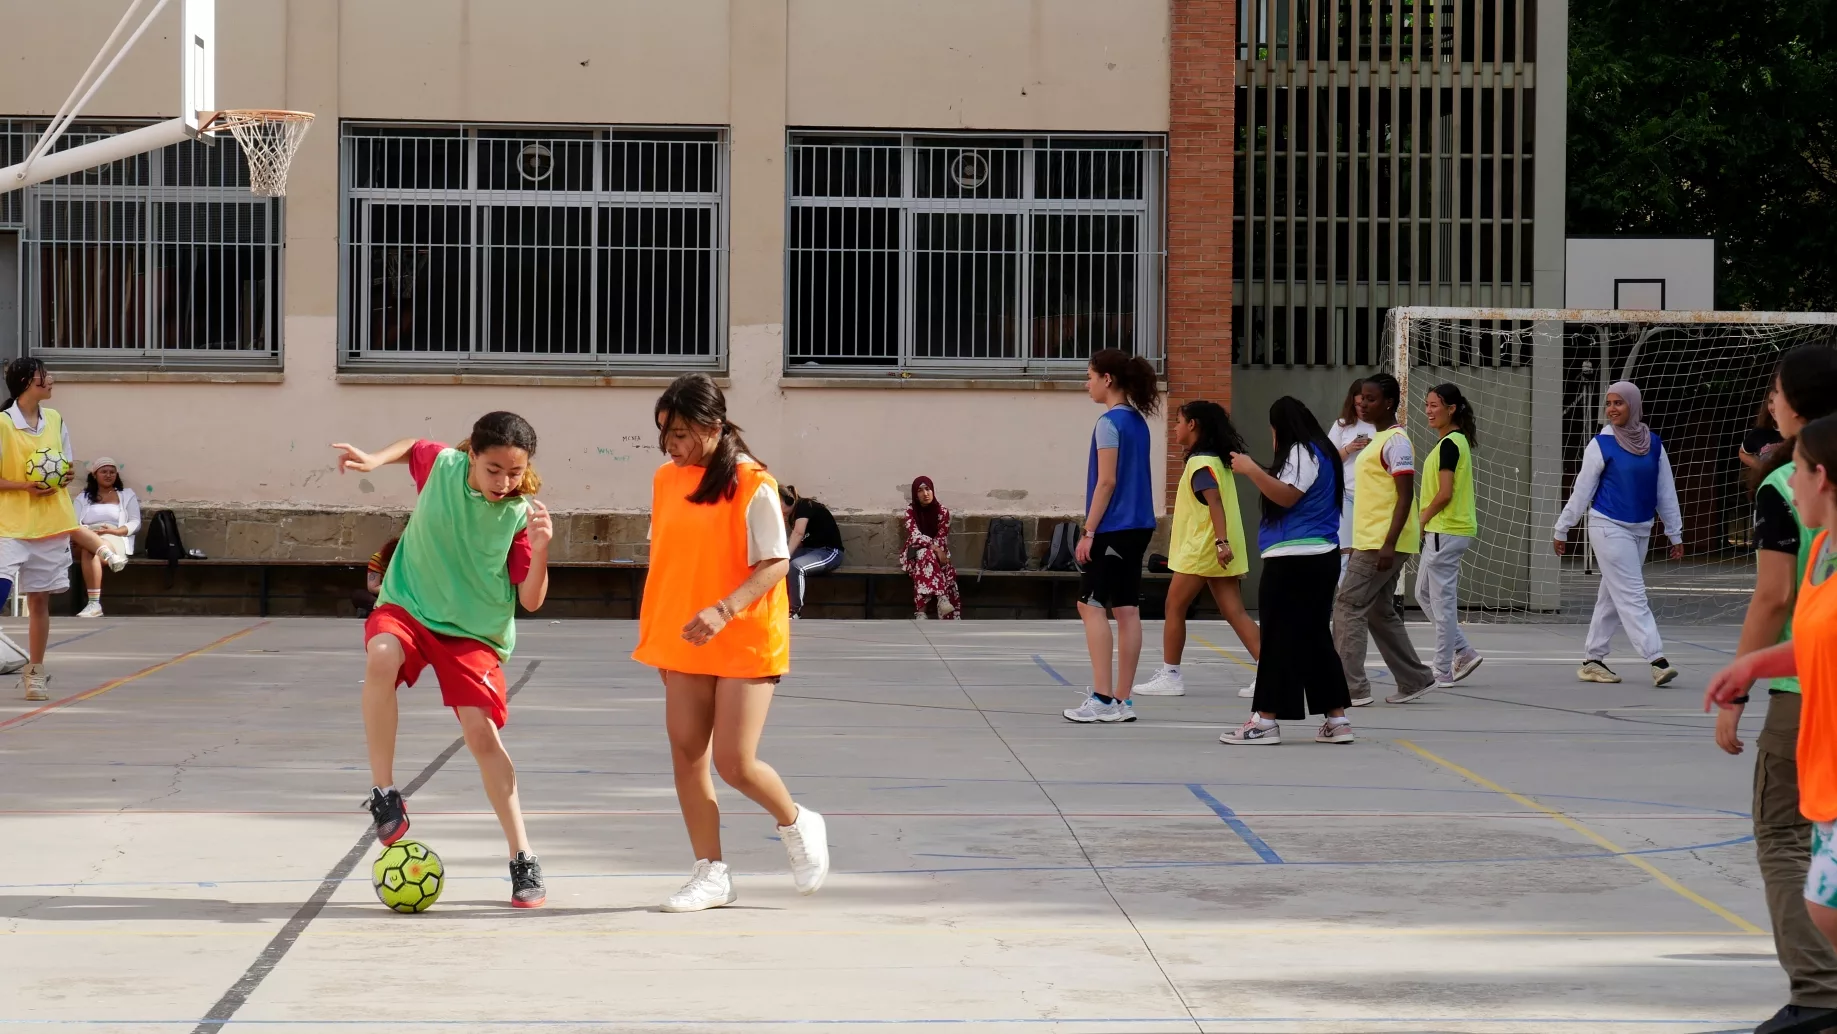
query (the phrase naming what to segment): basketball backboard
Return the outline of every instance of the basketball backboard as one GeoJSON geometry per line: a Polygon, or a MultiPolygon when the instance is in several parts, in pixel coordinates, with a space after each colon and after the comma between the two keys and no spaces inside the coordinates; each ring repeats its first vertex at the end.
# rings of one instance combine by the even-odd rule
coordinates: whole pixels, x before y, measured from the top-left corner
{"type": "Polygon", "coordinates": [[[215,98],[215,64],[214,53],[216,0],[184,0],[182,20],[182,101],[181,114],[188,129],[195,134],[200,130],[201,122],[217,110],[215,98]]]}
{"type": "Polygon", "coordinates": [[[1571,309],[1665,310],[1714,310],[1715,240],[1708,238],[1679,238],[1579,237],[1566,240],[1565,307],[1571,309]]]}

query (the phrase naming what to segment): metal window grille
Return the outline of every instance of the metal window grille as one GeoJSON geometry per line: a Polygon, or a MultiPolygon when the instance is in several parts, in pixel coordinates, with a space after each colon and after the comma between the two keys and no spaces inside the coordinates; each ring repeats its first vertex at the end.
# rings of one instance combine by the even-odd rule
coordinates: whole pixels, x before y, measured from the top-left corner
{"type": "Polygon", "coordinates": [[[343,127],[344,351],[346,365],[503,369],[719,367],[725,355],[727,231],[725,138],[719,131],[589,126],[415,125],[348,123],[343,127]]]}
{"type": "Polygon", "coordinates": [[[824,371],[1025,373],[1082,368],[1092,351],[1116,347],[1160,362],[1164,265],[1162,196],[1166,146],[1159,137],[795,133],[789,141],[787,256],[787,367],[794,372],[824,371]]]}
{"type": "MultiPolygon", "coordinates": [[[[1241,366],[1371,365],[1380,361],[1386,314],[1401,305],[1522,307],[1532,305],[1536,0],[1239,0],[1233,311],[1235,360],[1241,366]]],[[[1477,365],[1521,365],[1527,356],[1491,354],[1501,326],[1474,327],[1472,361],[1477,365]]]]}
{"type": "MultiPolygon", "coordinates": [[[[69,365],[266,366],[277,364],[281,354],[283,202],[249,194],[246,164],[235,143],[189,141],[0,196],[0,227],[17,226],[21,233],[22,341],[29,352],[69,365]]],[[[42,120],[0,119],[0,163],[19,161],[46,127],[42,120]]],[[[60,150],[135,129],[145,121],[75,122],[57,144],[60,150]]]]}

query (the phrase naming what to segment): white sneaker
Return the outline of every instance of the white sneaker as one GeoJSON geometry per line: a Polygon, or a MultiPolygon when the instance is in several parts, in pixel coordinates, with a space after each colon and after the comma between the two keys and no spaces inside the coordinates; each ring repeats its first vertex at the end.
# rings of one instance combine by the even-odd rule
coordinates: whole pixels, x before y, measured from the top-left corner
{"type": "Polygon", "coordinates": [[[1137,695],[1158,696],[1185,696],[1183,677],[1178,670],[1163,663],[1149,681],[1133,686],[1133,693],[1137,695]]]}
{"type": "Polygon", "coordinates": [[[1132,705],[1127,701],[1113,698],[1112,703],[1104,704],[1094,695],[1088,697],[1078,708],[1068,709],[1062,712],[1066,719],[1081,723],[1099,723],[1132,722],[1136,719],[1132,705]]]}
{"type": "Polygon", "coordinates": [[[127,564],[127,558],[121,554],[104,546],[97,554],[104,564],[113,572],[119,572],[124,569],[127,564]]]}
{"type": "Polygon", "coordinates": [[[1241,726],[1223,733],[1219,738],[1221,743],[1240,745],[1279,745],[1281,741],[1279,726],[1275,721],[1266,721],[1255,715],[1241,726]]]}
{"type": "Polygon", "coordinates": [[[45,673],[42,665],[28,664],[21,672],[20,685],[24,692],[24,699],[28,701],[44,701],[49,699],[48,688],[49,676],[45,673]]]}
{"type": "Polygon", "coordinates": [[[79,618],[99,618],[104,616],[103,608],[98,600],[90,600],[87,604],[76,616],[79,618]]]}
{"type": "Polygon", "coordinates": [[[955,608],[945,599],[939,598],[937,603],[938,619],[948,619],[955,612],[955,608]]]}
{"type": "Polygon", "coordinates": [[[1239,690],[1237,694],[1239,698],[1250,699],[1255,698],[1257,681],[1254,675],[1252,681],[1245,687],[1239,690]]]}
{"type": "Polygon", "coordinates": [[[661,911],[675,913],[698,911],[725,906],[738,899],[732,887],[730,872],[726,863],[718,861],[697,860],[687,883],[661,906],[661,911]]]}
{"type": "Polygon", "coordinates": [[[829,847],[826,840],[826,823],[821,815],[801,805],[797,816],[792,825],[777,827],[788,854],[795,885],[801,895],[811,895],[822,887],[830,870],[829,847]]]}
{"type": "Polygon", "coordinates": [[[914,620],[919,621],[925,621],[930,619],[926,611],[923,610],[915,611],[914,620]]]}

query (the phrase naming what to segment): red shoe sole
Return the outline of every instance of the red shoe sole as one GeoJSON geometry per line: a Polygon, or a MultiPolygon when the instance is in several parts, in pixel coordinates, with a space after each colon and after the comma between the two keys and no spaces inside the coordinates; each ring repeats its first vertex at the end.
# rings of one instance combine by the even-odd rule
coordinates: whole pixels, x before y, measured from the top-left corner
{"type": "Polygon", "coordinates": [[[534,902],[523,902],[512,899],[511,906],[515,908],[538,908],[543,906],[546,902],[546,896],[534,902]]]}
{"type": "Polygon", "coordinates": [[[380,844],[385,847],[392,846],[406,836],[409,828],[409,823],[405,821],[392,837],[386,838],[379,836],[378,839],[380,844]]]}

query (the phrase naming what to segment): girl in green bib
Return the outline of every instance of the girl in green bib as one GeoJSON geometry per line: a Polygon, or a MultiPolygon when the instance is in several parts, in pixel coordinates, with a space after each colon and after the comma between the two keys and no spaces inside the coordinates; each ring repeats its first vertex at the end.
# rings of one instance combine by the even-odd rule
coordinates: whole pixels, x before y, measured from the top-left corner
{"type": "Polygon", "coordinates": [[[1260,631],[1241,603],[1240,581],[1248,569],[1248,552],[1229,457],[1246,449],[1225,408],[1214,402],[1199,399],[1180,406],[1174,417],[1175,442],[1187,450],[1186,464],[1177,489],[1169,545],[1169,567],[1173,574],[1167,595],[1164,634],[1164,662],[1149,682],[1133,687],[1134,694],[1178,696],[1185,692],[1180,666],[1186,641],[1186,614],[1202,589],[1210,591],[1218,608],[1254,660],[1260,656],[1260,631]]]}
{"type": "Polygon", "coordinates": [[[1416,592],[1418,602],[1435,627],[1437,644],[1432,667],[1438,685],[1446,687],[1469,676],[1485,659],[1472,647],[1459,627],[1458,582],[1461,560],[1474,541],[1477,529],[1472,452],[1478,440],[1473,407],[1456,385],[1444,382],[1427,391],[1424,411],[1428,424],[1441,440],[1428,452],[1419,483],[1420,521],[1422,537],[1416,592]]]}

